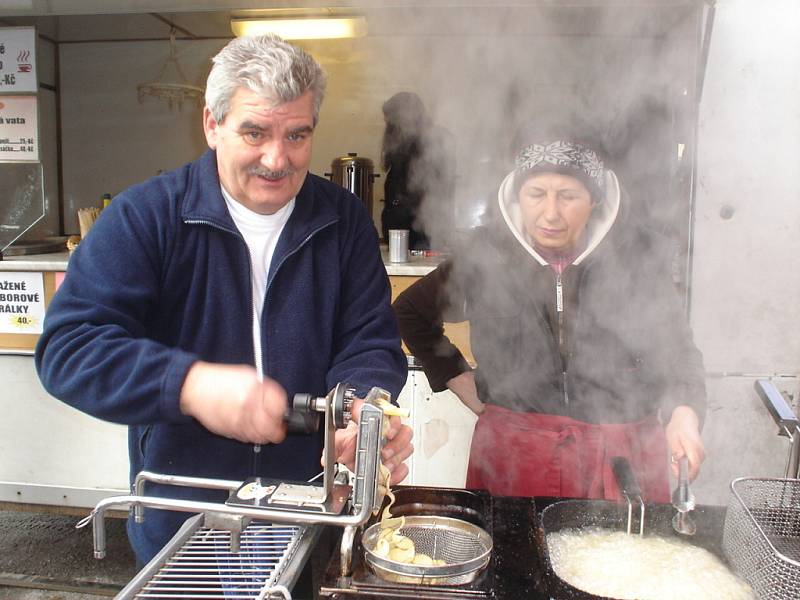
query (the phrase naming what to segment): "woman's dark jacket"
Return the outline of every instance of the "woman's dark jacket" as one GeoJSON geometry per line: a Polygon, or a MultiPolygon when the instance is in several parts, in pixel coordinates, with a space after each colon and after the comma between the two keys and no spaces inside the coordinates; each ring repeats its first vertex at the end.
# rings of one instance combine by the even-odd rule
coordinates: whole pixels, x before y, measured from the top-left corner
{"type": "Polygon", "coordinates": [[[561,328],[556,308],[557,276],[553,269],[534,260],[498,213],[489,225],[475,230],[469,242],[454,257],[411,286],[395,300],[394,307],[404,341],[425,370],[434,391],[444,390],[448,380],[470,368],[457,348],[443,335],[442,322],[469,321],[471,350],[477,363],[475,377],[480,400],[514,410],[566,416],[592,423],[615,423],[636,421],[660,411],[665,424],[677,405],[690,405],[702,420],[705,413],[705,388],[702,356],[693,342],[681,299],[671,278],[672,254],[667,239],[627,218],[620,212],[608,233],[579,265],[569,264],[561,277],[564,305],[561,328]]]}

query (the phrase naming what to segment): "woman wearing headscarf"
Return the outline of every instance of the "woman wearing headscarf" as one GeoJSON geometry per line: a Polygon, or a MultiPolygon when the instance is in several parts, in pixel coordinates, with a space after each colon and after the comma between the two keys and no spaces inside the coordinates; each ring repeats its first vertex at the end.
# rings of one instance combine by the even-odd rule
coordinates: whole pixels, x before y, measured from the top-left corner
{"type": "Polygon", "coordinates": [[[687,455],[693,480],[705,455],[699,432],[706,409],[703,358],[694,344],[679,295],[671,279],[671,251],[667,240],[634,219],[623,203],[617,178],[591,146],[566,136],[537,138],[519,153],[514,170],[503,179],[486,225],[475,230],[466,247],[399,296],[394,305],[403,339],[423,367],[434,391],[451,390],[479,416],[472,439],[466,485],[500,495],[618,498],[619,492],[610,466],[613,456],[628,458],[647,501],[669,502],[668,463],[687,455]],[[457,348],[443,335],[443,322],[470,321],[470,344],[478,367],[473,370],[457,348]]]}

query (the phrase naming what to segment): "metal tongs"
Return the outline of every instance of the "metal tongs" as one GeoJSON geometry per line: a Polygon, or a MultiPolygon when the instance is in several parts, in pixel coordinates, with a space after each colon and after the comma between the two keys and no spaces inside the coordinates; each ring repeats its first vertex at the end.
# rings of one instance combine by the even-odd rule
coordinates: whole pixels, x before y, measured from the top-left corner
{"type": "Polygon", "coordinates": [[[672,495],[672,505],[677,511],[672,520],[673,529],[680,534],[691,536],[696,533],[696,525],[690,513],[695,509],[695,498],[689,487],[688,474],[688,456],[683,456],[678,460],[679,471],[678,484],[672,495]]]}

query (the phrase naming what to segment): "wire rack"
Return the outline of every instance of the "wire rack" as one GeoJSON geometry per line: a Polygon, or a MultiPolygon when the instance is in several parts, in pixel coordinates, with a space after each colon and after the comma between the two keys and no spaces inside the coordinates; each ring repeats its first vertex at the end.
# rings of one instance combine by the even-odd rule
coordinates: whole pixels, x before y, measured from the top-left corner
{"type": "Polygon", "coordinates": [[[759,598],[774,600],[792,600],[797,598],[800,587],[800,479],[738,478],[731,483],[732,494],[726,515],[723,539],[723,550],[727,558],[736,571],[748,581],[759,598]]]}
{"type": "Polygon", "coordinates": [[[197,528],[184,542],[177,537],[162,551],[160,565],[155,569],[145,570],[121,592],[118,598],[184,598],[239,600],[290,597],[281,579],[301,541],[307,537],[309,528],[302,526],[280,525],[254,521],[241,532],[239,553],[230,552],[230,532],[202,527],[197,528]]]}

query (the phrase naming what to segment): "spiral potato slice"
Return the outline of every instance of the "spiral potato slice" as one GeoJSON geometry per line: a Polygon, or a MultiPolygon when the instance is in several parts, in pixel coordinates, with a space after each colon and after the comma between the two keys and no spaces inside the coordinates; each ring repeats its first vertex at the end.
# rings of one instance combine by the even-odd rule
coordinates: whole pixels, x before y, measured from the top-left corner
{"type": "MultiPolygon", "coordinates": [[[[389,485],[390,472],[386,466],[381,463],[380,467],[378,491],[381,497],[385,495],[389,497],[389,502],[381,514],[381,530],[373,552],[382,557],[398,562],[423,566],[440,566],[447,563],[440,559],[434,559],[423,553],[417,553],[413,541],[408,537],[403,535],[399,532],[405,524],[405,517],[392,517],[391,508],[395,501],[395,497],[389,485]]],[[[376,404],[382,409],[384,414],[381,426],[384,434],[389,428],[389,418],[393,416],[405,417],[409,416],[409,411],[393,405],[380,398],[376,404]]]]}

